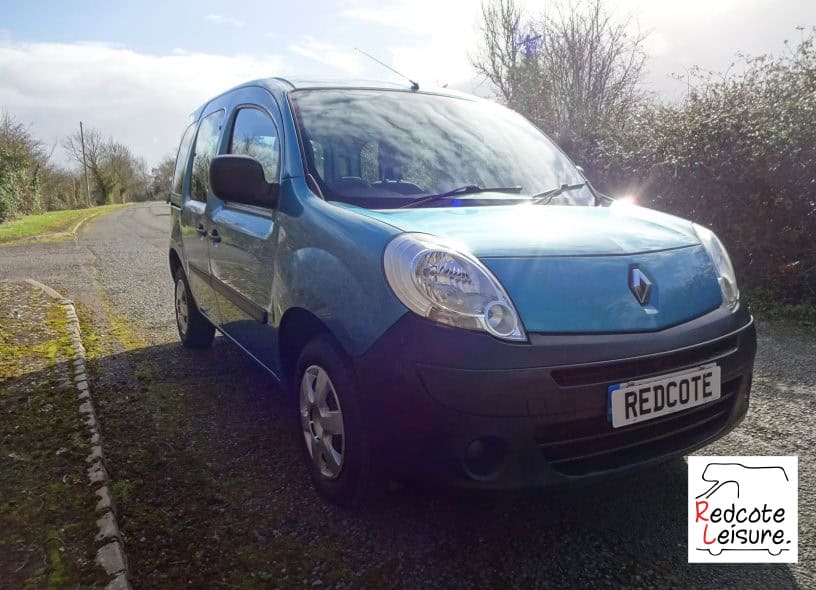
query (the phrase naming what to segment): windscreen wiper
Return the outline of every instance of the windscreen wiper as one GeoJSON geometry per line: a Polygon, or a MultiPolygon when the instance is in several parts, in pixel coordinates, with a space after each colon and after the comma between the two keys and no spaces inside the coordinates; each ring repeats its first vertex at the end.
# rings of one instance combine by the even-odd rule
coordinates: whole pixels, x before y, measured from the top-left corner
{"type": "Polygon", "coordinates": [[[566,192],[584,187],[586,182],[569,185],[570,184],[562,184],[561,186],[533,195],[530,197],[532,204],[547,204],[556,197],[566,192]]]}
{"type": "Polygon", "coordinates": [[[428,203],[447,198],[463,195],[491,192],[508,193],[521,193],[522,186],[504,187],[481,187],[477,185],[464,185],[439,194],[429,195],[419,198],[399,208],[407,208],[418,207],[428,203]]]}

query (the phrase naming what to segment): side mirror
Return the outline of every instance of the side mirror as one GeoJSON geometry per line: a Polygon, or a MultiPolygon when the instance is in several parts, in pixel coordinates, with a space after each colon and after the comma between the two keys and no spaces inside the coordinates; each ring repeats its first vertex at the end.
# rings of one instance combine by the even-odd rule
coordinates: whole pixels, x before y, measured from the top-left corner
{"type": "Polygon", "coordinates": [[[261,164],[254,158],[243,155],[221,155],[216,157],[211,161],[209,171],[210,185],[214,194],[219,198],[225,201],[270,208],[276,206],[280,184],[267,182],[261,164]]]}

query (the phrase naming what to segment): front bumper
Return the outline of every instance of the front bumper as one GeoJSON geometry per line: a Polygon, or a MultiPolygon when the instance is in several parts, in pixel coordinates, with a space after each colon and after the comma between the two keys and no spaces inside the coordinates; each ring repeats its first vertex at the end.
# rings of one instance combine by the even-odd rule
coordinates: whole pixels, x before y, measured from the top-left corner
{"type": "Polygon", "coordinates": [[[721,308],[681,325],[652,333],[560,335],[530,334],[528,344],[505,343],[486,334],[448,328],[407,313],[367,352],[353,361],[367,412],[366,419],[376,462],[385,468],[407,474],[419,474],[460,486],[492,488],[548,486],[585,481],[686,454],[714,441],[735,427],[747,412],[756,346],[756,333],[751,315],[743,306],[733,313],[721,308]],[[667,373],[715,361],[722,370],[722,398],[699,407],[615,430],[607,420],[607,388],[613,384],[667,373]]]}

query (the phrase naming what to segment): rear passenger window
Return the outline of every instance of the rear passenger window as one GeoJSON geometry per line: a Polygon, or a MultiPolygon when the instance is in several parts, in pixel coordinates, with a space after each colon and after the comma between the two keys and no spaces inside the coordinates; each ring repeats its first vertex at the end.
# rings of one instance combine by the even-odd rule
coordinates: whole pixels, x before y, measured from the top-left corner
{"type": "Polygon", "coordinates": [[[184,133],[181,140],[178,152],[173,174],[171,190],[174,194],[182,194],[184,176],[187,169],[190,148],[195,131],[195,124],[191,124],[184,133]]]}
{"type": "Polygon", "coordinates": [[[224,117],[224,110],[211,113],[201,121],[195,144],[193,166],[191,181],[191,197],[196,200],[205,201],[210,188],[209,183],[209,171],[210,163],[217,152],[220,127],[224,117]]]}
{"type": "Polygon", "coordinates": [[[255,108],[243,108],[238,111],[235,120],[230,145],[230,153],[250,156],[261,162],[267,182],[278,182],[279,176],[279,140],[277,130],[271,118],[264,112],[255,108]]]}

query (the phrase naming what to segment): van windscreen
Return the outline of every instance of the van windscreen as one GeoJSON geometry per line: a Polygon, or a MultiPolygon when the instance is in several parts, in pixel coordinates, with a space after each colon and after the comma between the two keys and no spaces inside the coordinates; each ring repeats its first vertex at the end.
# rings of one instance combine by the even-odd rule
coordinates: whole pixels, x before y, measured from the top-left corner
{"type": "MultiPolygon", "coordinates": [[[[511,204],[560,186],[583,183],[584,179],[572,163],[547,137],[520,115],[489,101],[409,91],[357,89],[309,89],[290,92],[308,170],[317,181],[326,198],[369,208],[389,208],[406,206],[423,198],[422,206],[457,206],[511,204]],[[514,190],[494,191],[488,190],[457,192],[455,198],[427,199],[428,195],[439,195],[460,187],[508,187],[514,190]]],[[[595,200],[589,187],[562,192],[552,204],[593,205],[595,200]]]]}

